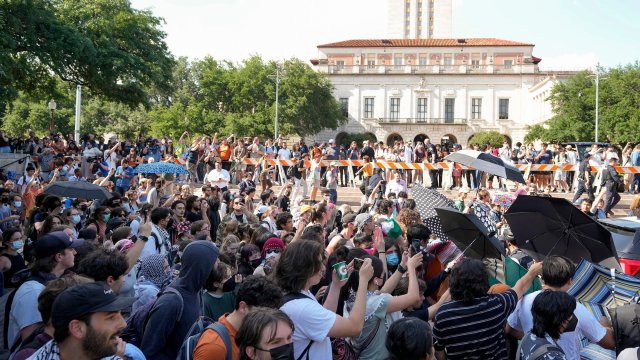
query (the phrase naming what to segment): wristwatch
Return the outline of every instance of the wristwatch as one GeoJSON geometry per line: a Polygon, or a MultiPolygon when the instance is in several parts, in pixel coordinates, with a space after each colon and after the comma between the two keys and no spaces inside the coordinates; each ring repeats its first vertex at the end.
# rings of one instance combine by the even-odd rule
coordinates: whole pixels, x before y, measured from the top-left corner
{"type": "Polygon", "coordinates": [[[138,240],[139,239],[146,243],[148,241],[148,237],[146,236],[138,236],[138,240]]]}
{"type": "Polygon", "coordinates": [[[397,268],[397,272],[398,271],[402,274],[406,273],[407,271],[407,269],[403,267],[403,266],[399,264],[397,268]]]}

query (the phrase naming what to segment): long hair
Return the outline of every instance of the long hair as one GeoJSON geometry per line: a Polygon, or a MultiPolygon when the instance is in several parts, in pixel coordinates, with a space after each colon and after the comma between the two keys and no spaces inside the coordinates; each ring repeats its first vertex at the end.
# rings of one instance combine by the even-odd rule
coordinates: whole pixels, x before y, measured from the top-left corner
{"type": "Polygon", "coordinates": [[[547,334],[553,339],[558,339],[560,336],[560,328],[563,322],[569,319],[572,315],[576,307],[576,299],[564,292],[560,291],[545,290],[536,296],[532,305],[533,326],[531,332],[539,337],[543,337],[547,334]]]}
{"type": "Polygon", "coordinates": [[[273,273],[274,279],[278,285],[282,288],[285,293],[292,292],[299,292],[303,290],[307,282],[312,276],[320,271],[326,258],[323,246],[318,242],[306,240],[299,240],[289,244],[281,255],[273,273]]]}

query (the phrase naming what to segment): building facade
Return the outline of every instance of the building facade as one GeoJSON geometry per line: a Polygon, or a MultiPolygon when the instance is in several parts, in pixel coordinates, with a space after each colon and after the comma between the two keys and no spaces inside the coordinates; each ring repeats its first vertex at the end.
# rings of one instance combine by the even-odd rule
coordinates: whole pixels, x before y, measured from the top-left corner
{"type": "Polygon", "coordinates": [[[388,30],[390,38],[399,39],[416,39],[439,38],[448,38],[452,37],[452,0],[388,0],[388,30]]]}
{"type": "Polygon", "coordinates": [[[541,72],[538,68],[539,59],[532,55],[534,44],[496,39],[397,39],[393,40],[352,40],[318,46],[320,58],[311,62],[317,70],[327,74],[334,87],[334,93],[349,121],[335,131],[327,130],[316,135],[315,140],[324,141],[330,138],[340,138],[349,133],[368,133],[376,139],[390,144],[399,139],[417,141],[429,138],[434,143],[457,143],[466,146],[470,137],[480,131],[496,130],[513,142],[522,141],[528,130],[528,126],[543,122],[552,116],[550,104],[547,99],[554,84],[571,74],[541,72]]]}

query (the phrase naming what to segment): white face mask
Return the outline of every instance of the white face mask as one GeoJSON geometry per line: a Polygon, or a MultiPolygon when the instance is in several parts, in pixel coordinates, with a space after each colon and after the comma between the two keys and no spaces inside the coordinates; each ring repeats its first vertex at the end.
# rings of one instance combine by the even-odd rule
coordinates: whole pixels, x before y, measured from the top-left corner
{"type": "Polygon", "coordinates": [[[273,252],[272,253],[268,253],[266,254],[265,259],[268,259],[279,256],[281,254],[273,252]]]}

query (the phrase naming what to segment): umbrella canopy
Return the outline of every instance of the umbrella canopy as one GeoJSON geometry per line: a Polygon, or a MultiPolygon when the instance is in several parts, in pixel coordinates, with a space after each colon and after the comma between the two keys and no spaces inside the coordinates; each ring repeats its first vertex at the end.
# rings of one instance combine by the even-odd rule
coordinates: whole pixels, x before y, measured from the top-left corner
{"type": "Polygon", "coordinates": [[[151,174],[188,174],[188,172],[183,165],[165,162],[153,162],[139,165],[134,169],[134,173],[151,174]]]}
{"type": "Polygon", "coordinates": [[[610,269],[597,265],[583,259],[578,266],[568,293],[573,296],[598,318],[602,316],[609,316],[607,309],[618,307],[637,301],[640,291],[640,279],[620,272],[616,272],[615,277],[615,282],[611,275],[610,269]]]}
{"type": "Polygon", "coordinates": [[[480,259],[490,258],[499,259],[506,254],[504,247],[496,237],[494,233],[490,233],[479,218],[473,214],[463,214],[456,210],[445,208],[435,208],[440,220],[442,229],[445,233],[468,256],[473,258],[480,259]]]}
{"type": "Polygon", "coordinates": [[[461,150],[452,153],[444,158],[447,160],[462,164],[487,173],[524,184],[525,181],[521,173],[517,168],[510,164],[506,163],[501,159],[490,154],[473,150],[461,150]]]}
{"type": "Polygon", "coordinates": [[[45,193],[62,197],[101,200],[106,200],[112,197],[111,193],[106,188],[83,181],[70,182],[68,181],[58,181],[44,188],[45,193]]]}
{"type": "Polygon", "coordinates": [[[424,220],[427,227],[442,240],[449,239],[442,230],[439,217],[437,215],[435,208],[444,208],[455,209],[454,203],[445,196],[434,189],[426,188],[419,184],[415,184],[411,189],[413,197],[416,202],[416,209],[424,220]]]}
{"type": "Polygon", "coordinates": [[[611,234],[608,230],[578,209],[566,199],[547,197],[520,195],[504,215],[515,237],[518,246],[537,260],[542,260],[549,255],[561,255],[569,258],[576,263],[584,259],[610,267],[620,268],[611,234]]]}

